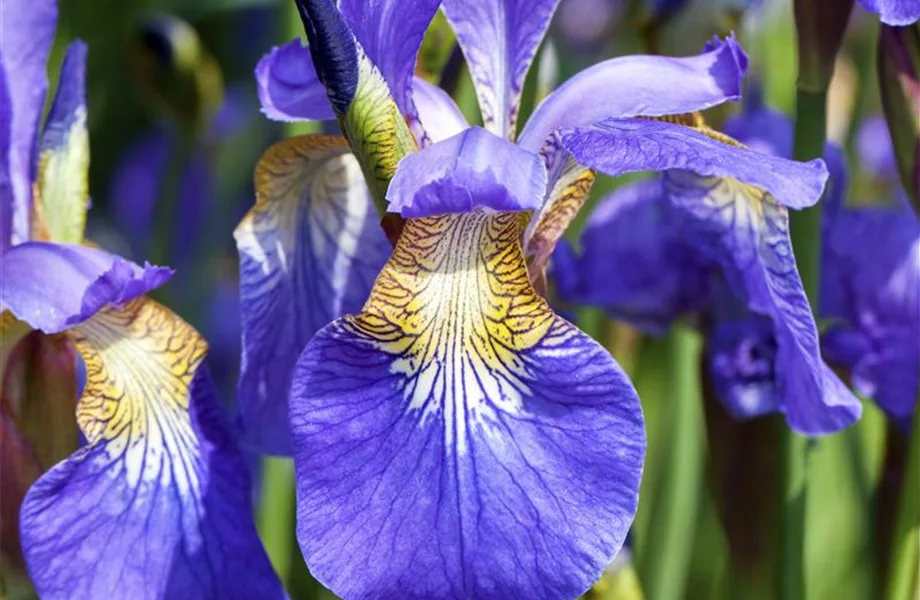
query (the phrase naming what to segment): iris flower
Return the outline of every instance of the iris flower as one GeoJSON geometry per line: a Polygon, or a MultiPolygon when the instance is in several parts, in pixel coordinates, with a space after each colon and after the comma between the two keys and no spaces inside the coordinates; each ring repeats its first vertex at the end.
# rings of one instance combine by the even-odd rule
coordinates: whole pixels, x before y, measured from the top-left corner
{"type": "Polygon", "coordinates": [[[907,26],[920,20],[920,3],[915,0],[858,0],[859,4],[868,11],[878,14],[882,23],[893,26],[907,26]]]}
{"type": "MultiPolygon", "coordinates": [[[[697,57],[633,56],[608,60],[577,74],[541,102],[518,136],[516,119],[522,83],[558,2],[450,1],[443,4],[473,76],[485,128],[470,127],[445,92],[412,77],[418,46],[439,2],[430,0],[373,2],[313,0],[298,3],[311,46],[296,41],[272,51],[256,69],[264,113],[278,119],[338,119],[347,137],[309,136],[284,141],[267,150],[256,171],[257,202],[235,233],[240,251],[244,348],[240,398],[252,434],[271,449],[294,452],[298,497],[298,539],[312,574],[345,598],[572,598],[590,587],[620,548],[635,511],[645,443],[640,407],[631,383],[604,349],[551,310],[541,293],[545,263],[592,186],[594,168],[612,173],[685,167],[709,175],[754,171],[752,153],[672,123],[643,118],[691,112],[737,98],[747,59],[733,39],[713,42],[697,57]]],[[[819,161],[805,165],[782,162],[783,173],[757,178],[818,196],[827,173],[819,161]]]]}
{"type": "MultiPolygon", "coordinates": [[[[817,330],[797,271],[788,233],[788,210],[810,206],[819,200],[827,174],[818,161],[805,164],[785,160],[792,150],[792,130],[788,120],[754,102],[746,113],[725,125],[728,136],[715,134],[720,152],[735,152],[732,162],[712,160],[709,176],[702,177],[684,170],[670,170],[657,177],[623,187],[601,201],[590,218],[581,239],[582,253],[577,257],[565,246],[556,253],[555,273],[561,299],[594,305],[653,334],[663,332],[678,317],[691,316],[706,334],[705,368],[719,400],[736,417],[747,418],[775,411],[783,412],[790,428],[809,436],[834,432],[857,420],[862,406],[821,358],[817,330]],[[745,150],[733,137],[750,146],[745,150]]],[[[707,127],[697,118],[680,135],[691,139],[707,127]]],[[[830,195],[841,192],[837,177],[832,177],[830,195]]],[[[639,142],[650,152],[658,152],[653,142],[639,142]]],[[[840,160],[829,161],[836,173],[840,160]]]]}
{"type": "Polygon", "coordinates": [[[828,321],[828,328],[821,341],[829,362],[845,367],[849,371],[852,383],[858,391],[872,398],[897,422],[907,426],[915,408],[920,378],[920,222],[899,185],[897,168],[887,127],[882,119],[873,119],[864,124],[859,135],[859,163],[867,167],[878,179],[885,180],[898,190],[893,198],[876,198],[872,204],[849,206],[840,199],[829,205],[824,213],[821,294],[821,313],[828,321]]]}
{"type": "MultiPolygon", "coordinates": [[[[275,598],[284,594],[255,533],[245,463],[226,426],[208,374],[201,365],[208,348],[202,337],[168,309],[144,297],[145,293],[168,281],[171,269],[133,263],[83,243],[89,157],[84,83],[86,46],[78,40],[67,49],[55,98],[39,140],[38,129],[47,86],[45,68],[56,26],[57,4],[47,0],[20,2],[9,0],[2,4],[3,35],[0,44],[0,177],[3,223],[0,299],[4,360],[17,353],[16,343],[32,330],[73,343],[86,371],[82,395],[72,400],[84,444],[58,465],[40,465],[45,471],[28,491],[19,514],[22,549],[33,584],[41,598],[275,598]]],[[[22,403],[40,401],[34,391],[4,387],[4,400],[13,393],[22,403]]],[[[41,373],[33,380],[48,385],[47,377],[61,377],[61,372],[41,373]]]]}

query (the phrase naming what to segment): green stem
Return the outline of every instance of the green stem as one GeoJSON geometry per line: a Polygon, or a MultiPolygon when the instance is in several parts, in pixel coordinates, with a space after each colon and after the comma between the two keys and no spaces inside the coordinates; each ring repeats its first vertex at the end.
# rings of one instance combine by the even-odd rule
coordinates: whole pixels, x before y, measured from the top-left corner
{"type": "Polygon", "coordinates": [[[293,558],[291,548],[296,546],[295,531],[292,525],[295,521],[295,495],[293,462],[289,459],[270,457],[264,457],[262,465],[262,478],[261,493],[257,517],[257,527],[270,561],[283,583],[287,585],[293,558]]]}
{"type": "MultiPolygon", "coordinates": [[[[780,596],[786,600],[799,600],[805,597],[804,568],[804,556],[806,515],[808,439],[786,429],[782,447],[784,471],[779,572],[780,580],[780,596]]],[[[798,269],[813,312],[817,314],[821,247],[821,208],[819,203],[812,207],[791,214],[790,232],[798,269]]],[[[826,90],[813,91],[799,88],[797,92],[794,154],[797,161],[822,157],[826,134],[826,90]]]]}
{"type": "Polygon", "coordinates": [[[915,411],[906,460],[891,552],[892,560],[886,596],[886,600],[915,600],[920,594],[920,398],[918,404],[915,411]]]}
{"type": "Polygon", "coordinates": [[[667,600],[683,597],[691,561],[700,498],[702,489],[703,447],[701,440],[703,434],[700,368],[701,341],[698,334],[682,326],[674,326],[670,336],[670,371],[673,375],[674,390],[669,405],[671,421],[668,457],[656,507],[655,517],[650,525],[645,556],[649,558],[641,564],[640,578],[648,600],[667,600]]]}

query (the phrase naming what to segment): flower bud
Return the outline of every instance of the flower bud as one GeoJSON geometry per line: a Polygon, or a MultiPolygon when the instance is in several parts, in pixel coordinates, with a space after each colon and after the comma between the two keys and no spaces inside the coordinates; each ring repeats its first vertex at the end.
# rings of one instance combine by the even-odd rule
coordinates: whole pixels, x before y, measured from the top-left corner
{"type": "Polygon", "coordinates": [[[905,27],[882,25],[877,57],[879,84],[884,110],[891,136],[899,172],[903,185],[916,208],[920,213],[920,23],[905,27]]]}
{"type": "Polygon", "coordinates": [[[814,93],[826,90],[833,74],[835,61],[853,6],[852,0],[795,0],[794,9],[798,43],[798,89],[814,93]]]}

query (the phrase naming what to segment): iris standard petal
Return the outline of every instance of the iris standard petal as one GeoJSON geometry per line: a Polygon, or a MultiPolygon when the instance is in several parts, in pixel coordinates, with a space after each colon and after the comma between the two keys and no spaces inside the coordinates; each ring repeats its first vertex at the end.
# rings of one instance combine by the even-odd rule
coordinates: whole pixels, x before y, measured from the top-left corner
{"type": "Polygon", "coordinates": [[[525,77],[548,26],[559,0],[444,0],[444,11],[455,31],[474,82],[485,127],[500,137],[514,139],[516,119],[525,77]]]}
{"type": "Polygon", "coordinates": [[[57,17],[57,0],[4,0],[0,6],[0,20],[3,24],[3,33],[0,37],[0,59],[6,78],[10,117],[9,175],[12,186],[14,205],[12,229],[14,244],[30,239],[32,186],[36,174],[35,151],[39,122],[42,114],[47,88],[46,65],[55,33],[57,17]]]}
{"type": "Polygon", "coordinates": [[[387,193],[388,212],[398,213],[407,218],[429,216],[448,213],[468,212],[480,206],[499,211],[519,211],[536,209],[541,204],[546,185],[546,171],[539,157],[479,127],[472,127],[454,136],[405,157],[401,162],[387,193]]]}
{"type": "Polygon", "coordinates": [[[576,597],[597,579],[623,543],[635,511],[645,443],[641,411],[635,391],[618,365],[599,345],[553,312],[531,287],[519,241],[519,214],[479,212],[409,220],[362,313],[333,322],[315,336],[298,362],[292,390],[291,416],[298,490],[298,539],[312,573],[335,592],[348,600],[402,598],[548,599],[576,597]]]}
{"type": "Polygon", "coordinates": [[[698,56],[680,58],[653,56],[629,56],[610,59],[580,72],[551,93],[536,109],[529,119],[519,139],[520,145],[534,152],[540,151],[551,134],[557,130],[588,126],[606,119],[639,116],[657,116],[686,113],[703,109],[740,97],[742,79],[747,67],[747,58],[732,36],[698,56]]]}
{"type": "Polygon", "coordinates": [[[561,140],[564,147],[573,154],[578,162],[613,176],[631,172],[651,170],[687,169],[704,176],[729,177],[767,189],[784,206],[797,209],[813,205],[820,198],[829,174],[823,161],[818,159],[803,163],[755,151],[720,141],[692,128],[666,122],[640,119],[611,120],[599,124],[561,133],[561,140]]]}
{"type": "Polygon", "coordinates": [[[691,247],[682,240],[682,220],[670,203],[659,179],[649,179],[624,186],[602,199],[590,216],[580,237],[581,255],[575,260],[566,260],[567,249],[554,255],[554,261],[563,259],[553,270],[560,299],[566,302],[591,305],[601,308],[611,316],[628,322],[651,334],[664,334],[675,319],[686,313],[694,312],[704,306],[709,273],[691,247]]]}
{"type": "Polygon", "coordinates": [[[344,138],[316,135],[290,139],[272,146],[259,161],[255,177],[257,203],[236,229],[235,237],[240,257],[240,298],[242,319],[243,351],[238,395],[242,421],[250,439],[266,452],[291,454],[287,416],[287,401],[291,371],[298,356],[317,330],[342,314],[359,311],[391,248],[380,227],[360,169],[344,138]]]}
{"type": "Polygon", "coordinates": [[[105,306],[126,302],[162,285],[172,276],[172,269],[147,265],[143,267],[102,250],[77,245],[28,242],[9,249],[0,259],[0,270],[3,274],[0,290],[0,309],[8,310],[21,320],[47,333],[57,333],[87,319],[105,306]]]}
{"type": "MultiPolygon", "coordinates": [[[[861,404],[824,364],[820,356],[816,326],[798,274],[789,237],[789,221],[787,209],[769,193],[762,189],[730,178],[704,177],[685,171],[669,171],[663,175],[668,196],[691,220],[685,236],[698,252],[720,266],[729,286],[749,309],[772,320],[777,346],[776,367],[779,394],[778,409],[784,413],[791,428],[805,435],[819,435],[834,432],[853,423],[861,414],[861,404]]],[[[814,187],[815,183],[804,177],[799,181],[802,188],[814,187]]]]}
{"type": "Polygon", "coordinates": [[[413,78],[417,57],[424,35],[440,4],[440,0],[341,0],[339,6],[361,46],[383,77],[399,109],[411,121],[418,121],[418,113],[413,101],[413,78]]]}
{"type": "Polygon", "coordinates": [[[89,165],[90,161],[85,82],[87,48],[84,42],[77,40],[68,47],[62,64],[59,84],[44,129],[40,146],[38,173],[39,197],[42,209],[43,226],[47,228],[47,240],[60,243],[79,243],[83,241],[89,198],[89,165]]]}
{"type": "Polygon", "coordinates": [[[841,207],[838,213],[825,215],[821,281],[821,316],[829,320],[829,329],[822,339],[822,346],[829,360],[850,370],[853,384],[862,393],[873,398],[888,414],[905,419],[913,412],[920,383],[920,246],[920,222],[911,209],[904,206],[893,207],[873,206],[854,208],[841,207]]]}
{"type": "Polygon", "coordinates": [[[77,408],[77,418],[88,444],[42,476],[29,491],[21,511],[22,543],[30,575],[39,595],[50,600],[103,598],[274,599],[284,595],[257,536],[251,512],[251,495],[246,465],[227,428],[209,376],[200,364],[206,354],[205,340],[170,311],[143,297],[121,306],[107,308],[71,330],[87,369],[87,382],[77,408]]]}
{"type": "Polygon", "coordinates": [[[454,101],[444,90],[416,76],[413,82],[412,92],[420,123],[426,137],[423,141],[427,143],[433,143],[446,139],[463,131],[470,126],[454,101]]]}
{"type": "Polygon", "coordinates": [[[335,116],[324,87],[318,78],[310,54],[310,49],[302,44],[301,40],[297,38],[279,47],[275,47],[260,60],[255,70],[256,83],[262,111],[268,118],[279,121],[316,120],[334,120],[335,116]]]}
{"type": "Polygon", "coordinates": [[[878,14],[881,21],[887,25],[898,26],[906,26],[911,24],[920,20],[920,4],[915,0],[858,0],[861,6],[871,12],[878,14]]]}

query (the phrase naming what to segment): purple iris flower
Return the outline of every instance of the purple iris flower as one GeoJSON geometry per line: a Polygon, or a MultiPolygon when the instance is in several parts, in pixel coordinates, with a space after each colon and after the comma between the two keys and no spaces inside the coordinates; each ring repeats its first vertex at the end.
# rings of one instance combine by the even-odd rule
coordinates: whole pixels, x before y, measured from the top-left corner
{"type": "Polygon", "coordinates": [[[671,123],[643,118],[692,112],[738,98],[747,59],[733,38],[712,43],[701,55],[684,58],[632,56],[605,61],[574,76],[545,98],[516,137],[521,85],[558,2],[452,1],[443,2],[474,79],[485,128],[470,127],[445,92],[412,77],[419,43],[439,3],[435,0],[360,2],[298,2],[312,46],[295,41],[268,54],[255,70],[265,114],[281,120],[339,118],[350,137],[309,136],[287,140],[269,149],[256,170],[257,203],[235,232],[240,253],[244,343],[240,401],[254,438],[275,451],[294,452],[298,494],[298,539],[312,574],[343,598],[574,598],[596,580],[622,545],[635,511],[645,445],[641,410],[631,382],[604,349],[552,311],[540,293],[545,263],[590,190],[594,168],[610,173],[683,167],[707,175],[738,175],[804,204],[817,200],[827,174],[821,161],[801,165],[777,159],[765,170],[760,156],[671,123]],[[373,207],[383,181],[387,218],[404,220],[392,251],[373,207]],[[411,146],[389,180],[386,171],[395,150],[411,146]],[[403,118],[415,139],[399,138],[403,118]],[[383,105],[399,107],[393,121],[383,105]]]}
{"type": "Polygon", "coordinates": [[[893,26],[907,26],[920,20],[920,3],[916,0],[858,0],[859,4],[868,11],[878,14],[882,23],[893,26]]]}
{"type": "MultiPolygon", "coordinates": [[[[792,153],[792,126],[783,116],[754,104],[743,115],[728,122],[724,132],[747,145],[749,149],[734,148],[735,157],[720,160],[721,148],[705,157],[709,160],[705,178],[685,170],[668,170],[659,177],[623,187],[601,201],[592,215],[581,238],[582,255],[576,257],[569,247],[560,247],[555,256],[556,287],[563,300],[594,305],[653,334],[663,332],[675,319],[690,314],[707,335],[705,363],[718,398],[734,416],[745,418],[779,410],[791,428],[803,434],[818,435],[836,431],[854,422],[861,414],[861,404],[821,359],[817,330],[797,272],[788,235],[788,209],[812,205],[820,197],[827,172],[815,162],[803,164],[784,159],[792,153]]],[[[641,153],[658,154],[662,146],[649,134],[632,142],[641,153]]],[[[832,176],[830,194],[842,193],[838,177],[832,176]]],[[[830,162],[834,175],[843,167],[838,154],[830,162]]],[[[680,136],[688,140],[699,134],[689,129],[680,136]]],[[[686,167],[674,161],[669,167],[686,167]]]]}
{"type": "Polygon", "coordinates": [[[902,189],[898,188],[898,177],[887,127],[873,118],[864,123],[859,134],[860,163],[867,166],[877,176],[888,180],[901,193],[890,199],[850,207],[840,199],[829,205],[824,215],[821,313],[829,322],[821,343],[828,360],[849,370],[854,388],[872,398],[899,423],[907,425],[915,407],[920,379],[920,235],[920,221],[910,206],[902,189]]]}
{"type": "Polygon", "coordinates": [[[55,32],[57,5],[51,0],[24,2],[12,0],[2,3],[3,34],[0,45],[0,185],[4,235],[0,260],[0,328],[5,348],[11,348],[30,331],[65,337],[75,346],[87,374],[74,416],[86,441],[76,452],[44,472],[28,491],[20,511],[21,544],[30,577],[41,598],[277,598],[284,594],[259,542],[253,523],[245,464],[225,424],[207,372],[201,365],[208,348],[203,338],[172,312],[143,296],[172,276],[170,268],[138,265],[104,251],[82,245],[87,201],[88,138],[86,129],[85,74],[86,45],[77,40],[67,50],[56,95],[43,129],[39,127],[46,86],[45,65],[55,32]]]}

